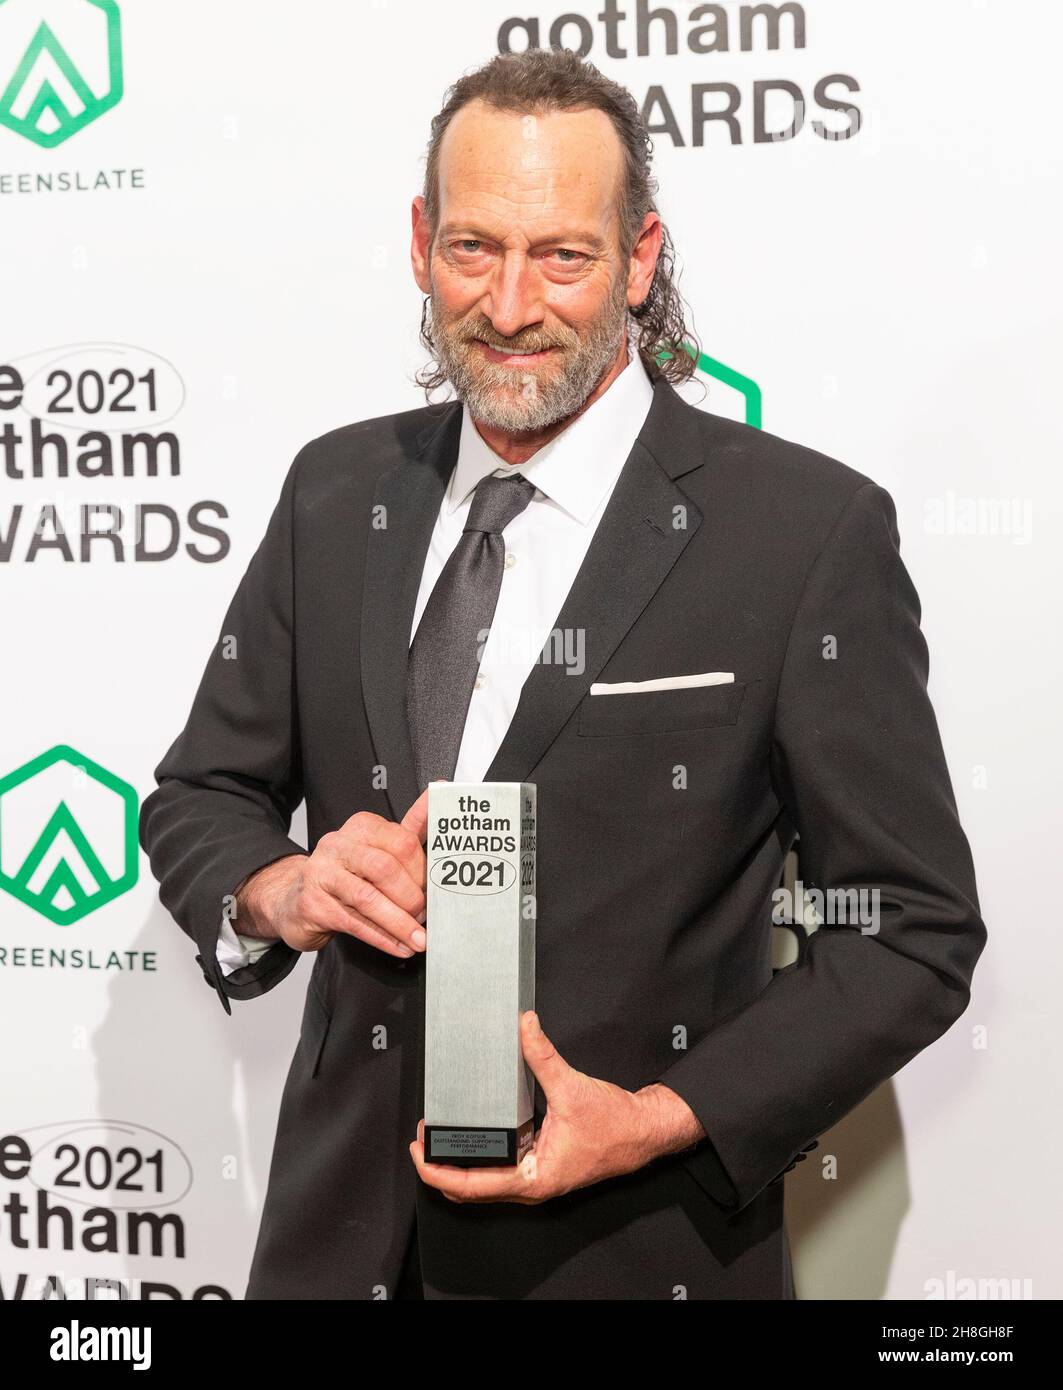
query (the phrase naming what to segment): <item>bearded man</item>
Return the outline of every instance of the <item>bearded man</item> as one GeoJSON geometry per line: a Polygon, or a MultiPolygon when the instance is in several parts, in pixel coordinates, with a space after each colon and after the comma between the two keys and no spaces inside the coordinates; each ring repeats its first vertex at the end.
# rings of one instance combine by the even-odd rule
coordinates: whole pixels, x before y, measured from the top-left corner
{"type": "Polygon", "coordinates": [[[423,192],[412,201],[412,262],[431,362],[418,379],[428,392],[448,381],[457,399],[335,428],[301,449],[221,628],[240,656],[211,655],[184,730],[160,762],[140,827],[165,906],[198,947],[197,961],[226,1011],[279,985],[305,950],[316,956],[282,1099],[267,1194],[246,1296],[255,1299],[793,1299],[782,1178],[826,1130],[957,1021],[987,934],[926,683],[928,655],[888,493],[866,476],[815,451],[698,408],[679,393],[699,353],[674,282],[672,244],[655,204],[648,135],[631,94],[570,53],[535,51],[498,57],[454,84],[432,125],[423,192]],[[535,1149],[519,1166],[469,1168],[425,1162],[422,1130],[426,789],[430,780],[534,782],[539,790],[536,1009],[519,1018],[522,1049],[537,1082],[535,1149]],[[772,895],[797,836],[803,879],[824,893],[874,892],[875,926],[825,921],[793,964],[772,972],[772,895]],[[305,798],[309,849],[289,838],[292,812],[305,798]]]}

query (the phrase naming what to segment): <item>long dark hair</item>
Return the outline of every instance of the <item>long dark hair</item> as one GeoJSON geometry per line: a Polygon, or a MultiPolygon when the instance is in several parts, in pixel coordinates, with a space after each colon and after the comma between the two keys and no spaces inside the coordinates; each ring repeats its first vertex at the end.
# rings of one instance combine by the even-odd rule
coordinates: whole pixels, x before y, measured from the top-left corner
{"type": "MultiPolygon", "coordinates": [[[[656,211],[657,181],[651,171],[653,144],[634,98],[624,87],[609,79],[569,50],[532,49],[519,53],[498,55],[475,71],[464,76],[448,89],[442,110],[432,119],[424,183],[424,213],[433,241],[439,223],[438,164],[442,139],[456,112],[477,98],[497,109],[525,115],[596,108],[609,116],[623,148],[625,173],[620,192],[619,217],[621,250],[625,260],[630,256],[648,211],[656,211]]],[[[662,221],[662,242],[650,291],[641,305],[627,309],[636,326],[633,341],[651,376],[663,375],[675,384],[692,377],[700,351],[696,337],[686,323],[687,309],[677,287],[674,246],[667,228],[662,221]]],[[[443,384],[447,376],[434,362],[417,373],[415,380],[429,393],[443,384]]],[[[435,354],[429,326],[429,298],[423,304],[420,339],[430,354],[435,354]]]]}

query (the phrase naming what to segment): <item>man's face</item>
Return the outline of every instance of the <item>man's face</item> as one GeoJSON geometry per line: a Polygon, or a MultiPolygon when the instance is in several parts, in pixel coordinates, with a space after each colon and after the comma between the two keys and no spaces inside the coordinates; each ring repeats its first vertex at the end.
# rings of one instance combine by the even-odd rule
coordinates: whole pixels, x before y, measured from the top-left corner
{"type": "Polygon", "coordinates": [[[607,116],[596,110],[529,116],[497,111],[478,101],[459,110],[443,138],[439,168],[440,219],[429,262],[431,332],[440,366],[477,421],[508,433],[537,432],[579,410],[614,361],[627,330],[629,258],[621,258],[616,206],[623,162],[620,142],[607,116]]]}

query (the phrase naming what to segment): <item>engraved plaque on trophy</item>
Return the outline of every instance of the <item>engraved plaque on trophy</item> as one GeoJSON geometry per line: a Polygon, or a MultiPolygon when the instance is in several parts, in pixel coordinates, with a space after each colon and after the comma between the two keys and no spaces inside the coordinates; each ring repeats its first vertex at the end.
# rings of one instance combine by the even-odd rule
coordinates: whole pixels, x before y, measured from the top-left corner
{"type": "Polygon", "coordinates": [[[528,783],[472,783],[434,782],[429,785],[428,809],[425,998],[425,1059],[424,1148],[426,1161],[464,1166],[517,1165],[533,1141],[534,1076],[522,1058],[519,1024],[521,1013],[534,1007],[536,787],[528,783]]]}

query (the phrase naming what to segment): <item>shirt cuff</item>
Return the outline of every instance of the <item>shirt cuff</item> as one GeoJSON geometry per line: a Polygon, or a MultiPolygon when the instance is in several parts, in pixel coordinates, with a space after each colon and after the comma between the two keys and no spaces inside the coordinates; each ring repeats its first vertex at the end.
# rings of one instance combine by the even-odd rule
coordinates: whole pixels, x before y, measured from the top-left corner
{"type": "Polygon", "coordinates": [[[223,917],[216,949],[216,957],[224,974],[228,975],[240,968],[254,964],[276,941],[237,935],[228,917],[223,917]]]}

